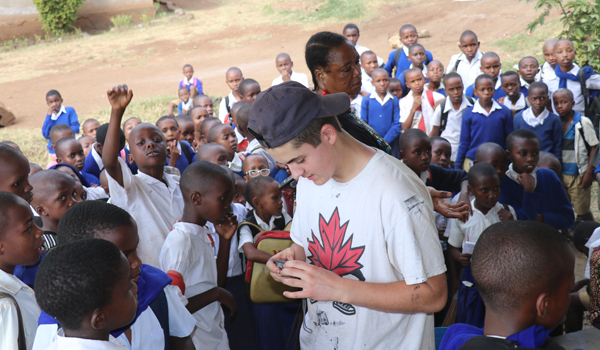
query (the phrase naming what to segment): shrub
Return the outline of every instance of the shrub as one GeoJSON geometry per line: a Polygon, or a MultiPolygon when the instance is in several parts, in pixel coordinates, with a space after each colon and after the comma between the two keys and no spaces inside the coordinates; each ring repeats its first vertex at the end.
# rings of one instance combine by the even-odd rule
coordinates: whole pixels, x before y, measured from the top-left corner
{"type": "Polygon", "coordinates": [[[33,0],[34,3],[40,16],[40,20],[43,24],[43,29],[48,33],[58,36],[62,35],[73,30],[73,23],[77,18],[77,10],[82,4],[84,0],[33,0]]]}
{"type": "Polygon", "coordinates": [[[110,18],[110,20],[117,29],[124,29],[129,27],[131,23],[132,16],[130,15],[120,14],[120,15],[110,18]]]}

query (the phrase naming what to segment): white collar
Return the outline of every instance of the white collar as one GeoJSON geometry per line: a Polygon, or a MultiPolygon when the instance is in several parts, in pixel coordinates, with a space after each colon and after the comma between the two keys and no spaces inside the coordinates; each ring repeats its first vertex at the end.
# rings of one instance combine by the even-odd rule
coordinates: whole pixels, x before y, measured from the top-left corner
{"type": "Polygon", "coordinates": [[[429,171],[427,170],[422,172],[421,172],[420,176],[421,182],[422,180],[425,185],[428,179],[429,180],[431,179],[431,175],[429,171]]]}
{"type": "Polygon", "coordinates": [[[256,220],[258,225],[262,227],[268,227],[267,231],[268,230],[274,225],[274,221],[281,216],[275,217],[276,216],[272,216],[269,222],[269,223],[264,222],[261,218],[257,215],[256,210],[253,210],[253,214],[256,220]]]}
{"type": "Polygon", "coordinates": [[[472,64],[475,62],[480,61],[483,54],[480,50],[477,50],[476,54],[472,61],[470,63],[468,60],[467,56],[463,53],[460,54],[457,59],[460,61],[464,61],[470,64],[472,64]]]}
{"type": "MultiPolygon", "coordinates": [[[[468,107],[472,106],[472,105],[463,93],[461,104],[459,108],[456,112],[460,112],[468,107]]],[[[445,107],[443,112],[447,114],[450,110],[454,110],[453,104],[449,98],[446,99],[445,107]]]]}
{"type": "Polygon", "coordinates": [[[529,89],[530,83],[526,82],[521,76],[520,78],[520,82],[521,86],[526,88],[529,89]]]}
{"type": "Polygon", "coordinates": [[[527,105],[524,94],[520,93],[518,101],[513,105],[511,100],[508,98],[508,94],[504,99],[503,104],[512,110],[520,110],[524,109],[528,106],[527,105]]]}
{"type": "Polygon", "coordinates": [[[393,96],[388,92],[386,94],[383,100],[381,100],[380,96],[375,92],[374,92],[370,94],[370,98],[373,99],[377,100],[381,105],[385,105],[386,102],[391,99],[393,100],[393,96]]]}
{"type": "Polygon", "coordinates": [[[185,85],[189,85],[193,84],[195,78],[193,75],[188,81],[187,77],[184,76],[184,77],[183,81],[185,85]]]}
{"type": "Polygon", "coordinates": [[[546,120],[549,115],[549,111],[545,108],[543,112],[537,117],[533,114],[532,107],[528,107],[522,114],[523,120],[529,125],[532,127],[535,127],[539,125],[543,125],[545,120],[546,120]]]}
{"type": "Polygon", "coordinates": [[[0,289],[4,289],[14,295],[15,295],[22,289],[26,290],[31,289],[17,278],[17,277],[2,270],[0,270],[0,289]]]}
{"type": "MultiPolygon", "coordinates": [[[[427,73],[428,72],[427,67],[424,63],[423,66],[422,73],[424,76],[425,78],[427,73]]],[[[412,62],[409,68],[410,69],[414,68],[413,67],[413,65],[412,62]]]]}
{"type": "Polygon", "coordinates": [[[99,155],[95,148],[95,147],[97,143],[96,141],[92,146],[91,151],[92,152],[90,152],[100,171],[101,171],[105,168],[104,167],[102,159],[102,156],[99,155]]]}
{"type": "MultiPolygon", "coordinates": [[[[141,171],[138,171],[138,172],[136,176],[140,179],[146,183],[150,185],[165,185],[165,183],[141,171]]],[[[168,175],[165,171],[163,174],[163,180],[166,180],[165,181],[167,185],[166,185],[170,192],[174,191],[176,187],[178,187],[179,186],[178,181],[173,181],[172,176],[168,176],[168,175]]]]}
{"type": "Polygon", "coordinates": [[[211,231],[208,225],[202,226],[194,223],[178,221],[174,224],[174,228],[176,227],[181,230],[198,236],[203,239],[204,242],[212,245],[212,240],[208,237],[211,231]]]}
{"type": "Polygon", "coordinates": [[[492,99],[492,106],[489,113],[480,105],[479,100],[476,101],[473,106],[473,112],[482,114],[486,116],[489,116],[493,111],[503,108],[495,101],[497,100],[492,99]]]}
{"type": "Polygon", "coordinates": [[[98,350],[115,350],[126,349],[128,348],[110,334],[109,336],[109,341],[98,340],[94,340],[82,338],[72,337],[65,337],[63,327],[57,331],[57,336],[55,340],[57,350],[58,349],[75,349],[98,350]]]}
{"type": "Polygon", "coordinates": [[[473,217],[475,213],[479,213],[482,216],[486,218],[491,215],[493,215],[497,212],[496,208],[498,204],[498,202],[497,201],[496,205],[488,210],[487,214],[485,214],[475,207],[475,198],[473,198],[470,203],[471,203],[471,207],[473,212],[473,217]]]}
{"type": "Polygon", "coordinates": [[[61,106],[58,112],[59,113],[52,113],[51,118],[54,121],[56,121],[60,115],[64,113],[66,114],[66,110],[64,106],[64,105],[61,104],[61,106]]]}
{"type": "MultiPolygon", "coordinates": [[[[509,168],[506,172],[506,176],[507,176],[512,180],[520,184],[518,177],[520,174],[513,170],[513,166],[512,162],[509,166],[509,168]]],[[[538,168],[536,167],[531,173],[532,177],[533,175],[535,185],[534,188],[537,186],[537,172],[538,168]]]]}
{"type": "Polygon", "coordinates": [[[189,109],[192,105],[193,99],[189,98],[187,103],[184,103],[182,100],[181,103],[183,103],[182,107],[186,109],[189,109]]]}
{"type": "Polygon", "coordinates": [[[407,46],[403,46],[402,49],[405,54],[406,57],[410,56],[409,55],[409,48],[407,46]]]}

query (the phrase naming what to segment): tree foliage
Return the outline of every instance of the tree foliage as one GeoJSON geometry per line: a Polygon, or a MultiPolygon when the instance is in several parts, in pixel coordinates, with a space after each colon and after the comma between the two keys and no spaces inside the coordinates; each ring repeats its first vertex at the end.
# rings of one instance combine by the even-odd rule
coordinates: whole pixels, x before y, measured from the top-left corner
{"type": "Polygon", "coordinates": [[[40,20],[43,24],[43,29],[48,33],[59,36],[71,31],[74,29],[73,24],[77,18],[77,10],[82,5],[84,0],[33,0],[40,16],[40,20]]]}
{"type": "MultiPolygon", "coordinates": [[[[562,13],[560,19],[563,24],[563,30],[560,35],[561,38],[566,38],[572,41],[576,50],[576,61],[581,66],[591,66],[596,72],[600,71],[600,64],[597,52],[600,42],[600,1],[596,0],[592,1],[580,0],[569,1],[555,0],[537,0],[535,7],[536,10],[542,9],[540,16],[528,25],[529,32],[533,32],[538,25],[543,25],[551,10],[556,9],[562,13]]],[[[525,0],[529,2],[532,0],[525,0]]]]}

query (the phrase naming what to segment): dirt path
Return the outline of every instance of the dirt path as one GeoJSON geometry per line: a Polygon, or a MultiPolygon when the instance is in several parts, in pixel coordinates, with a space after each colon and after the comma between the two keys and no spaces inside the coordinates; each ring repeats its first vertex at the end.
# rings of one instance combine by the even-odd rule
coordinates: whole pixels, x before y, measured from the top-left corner
{"type": "MultiPolygon", "coordinates": [[[[305,43],[312,34],[320,30],[340,32],[345,22],[304,32],[301,26],[288,27],[280,25],[272,26],[262,25],[248,28],[232,25],[220,32],[195,37],[184,44],[179,44],[177,39],[135,44],[125,49],[144,52],[152,48],[152,54],[147,62],[135,65],[129,64],[119,68],[119,59],[80,68],[70,68],[69,72],[60,74],[52,73],[29,79],[12,81],[1,84],[2,102],[13,110],[18,117],[18,121],[13,127],[41,127],[47,107],[44,102],[45,93],[51,89],[57,89],[62,93],[66,105],[74,106],[78,112],[81,122],[90,111],[108,107],[105,91],[115,84],[127,83],[139,99],[164,94],[175,93],[177,83],[182,79],[181,66],[190,62],[195,68],[195,75],[203,81],[205,93],[224,96],[228,91],[224,81],[224,72],[228,67],[237,66],[241,68],[246,78],[255,78],[265,90],[277,75],[273,58],[280,52],[288,52],[295,63],[295,70],[309,74],[303,56],[305,43]],[[249,40],[231,48],[226,39],[249,35],[262,36],[267,38],[259,41],[249,40]]],[[[510,0],[485,0],[454,2],[447,0],[429,0],[399,7],[390,5],[382,6],[380,15],[369,22],[357,22],[361,31],[360,44],[369,47],[385,60],[391,50],[388,44],[388,34],[397,32],[403,23],[413,23],[419,30],[428,29],[432,36],[419,41],[446,65],[451,55],[458,52],[457,42],[461,32],[466,29],[474,30],[478,35],[484,51],[490,49],[487,45],[497,38],[522,31],[531,20],[537,16],[532,4],[510,0]]],[[[204,25],[198,21],[191,21],[188,25],[204,25]]],[[[60,53],[60,44],[55,50],[60,53]]],[[[537,52],[541,48],[531,48],[537,52]]]]}

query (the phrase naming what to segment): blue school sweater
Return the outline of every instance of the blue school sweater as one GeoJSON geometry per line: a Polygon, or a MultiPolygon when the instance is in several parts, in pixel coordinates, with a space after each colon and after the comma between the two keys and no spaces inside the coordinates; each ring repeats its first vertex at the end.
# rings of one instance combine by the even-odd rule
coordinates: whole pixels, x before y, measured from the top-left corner
{"type": "MultiPolygon", "coordinates": [[[[78,117],[73,107],[65,107],[66,113],[61,113],[56,120],[52,120],[50,115],[46,115],[45,120],[42,127],[42,133],[45,139],[51,140],[49,135],[51,128],[58,124],[66,124],[70,126],[74,134],[78,134],[80,129],[80,125],[78,121],[78,117]]],[[[52,148],[52,144],[50,140],[47,145],[50,154],[56,154],[52,148]]]]}
{"type": "MultiPolygon", "coordinates": [[[[193,149],[187,141],[179,141],[179,143],[181,147],[181,152],[175,166],[179,170],[182,175],[183,171],[187,168],[187,166],[193,162],[193,158],[195,155],[195,153],[193,149]],[[187,150],[187,154],[184,149],[185,147],[187,150]],[[189,154],[189,159],[188,157],[189,154]]],[[[169,158],[167,158],[167,165],[169,161],[169,158]]]]}
{"type": "Polygon", "coordinates": [[[460,141],[455,164],[455,169],[462,169],[465,158],[475,159],[475,154],[478,147],[482,144],[488,142],[493,142],[498,144],[505,149],[506,138],[513,130],[513,120],[512,113],[505,105],[500,105],[501,109],[496,109],[488,116],[473,111],[474,106],[466,108],[463,113],[463,117],[461,127],[460,141]]]}
{"type": "Polygon", "coordinates": [[[523,186],[506,176],[502,181],[499,202],[514,207],[518,220],[536,220],[537,213],[543,215],[545,223],[559,230],[563,229],[567,229],[573,226],[575,220],[575,216],[570,202],[565,193],[561,182],[555,173],[551,169],[537,168],[537,183],[533,193],[524,191],[523,186]]]}
{"type": "MultiPolygon", "coordinates": [[[[398,65],[395,73],[395,77],[399,79],[404,71],[410,68],[411,63],[408,59],[402,48],[400,49],[400,56],[398,60],[398,65]]],[[[393,50],[389,55],[388,59],[386,63],[383,68],[389,73],[390,77],[392,77],[392,72],[395,66],[396,68],[396,63],[394,59],[396,50],[393,50]]],[[[427,58],[425,62],[425,65],[433,60],[432,53],[426,50],[426,54],[427,58]]]]}
{"type": "Polygon", "coordinates": [[[401,126],[399,112],[399,101],[395,96],[387,100],[383,106],[377,99],[371,97],[372,93],[363,98],[361,105],[361,118],[382,137],[387,143],[391,145],[398,140],[398,137],[401,131],[401,126]]]}
{"type": "Polygon", "coordinates": [[[560,160],[562,157],[562,133],[560,117],[550,112],[548,116],[544,121],[544,123],[535,127],[532,127],[525,122],[522,115],[525,110],[524,110],[517,113],[514,118],[513,121],[514,130],[525,129],[532,131],[538,136],[540,144],[540,150],[554,154],[560,160]]]}
{"type": "MultiPolygon", "coordinates": [[[[477,336],[483,336],[483,330],[485,329],[465,324],[458,323],[449,327],[444,336],[440,345],[439,350],[457,350],[462,346],[470,339],[477,336]]],[[[509,336],[506,339],[517,342],[521,348],[538,348],[543,345],[552,330],[546,329],[542,326],[534,325],[522,331],[509,336]]]]}

